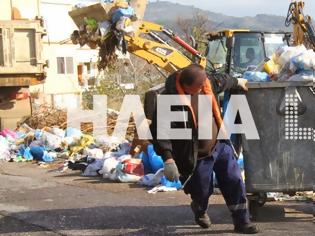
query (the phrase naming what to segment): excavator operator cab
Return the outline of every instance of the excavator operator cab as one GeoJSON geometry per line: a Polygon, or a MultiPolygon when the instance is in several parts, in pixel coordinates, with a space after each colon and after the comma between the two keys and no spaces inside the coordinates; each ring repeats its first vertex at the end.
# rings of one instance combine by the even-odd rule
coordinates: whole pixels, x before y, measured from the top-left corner
{"type": "Polygon", "coordinates": [[[209,62],[208,69],[225,72],[237,77],[241,77],[244,72],[248,70],[257,70],[264,63],[267,58],[271,57],[274,52],[279,48],[286,45],[289,45],[290,33],[276,32],[278,33],[256,32],[245,30],[227,30],[208,34],[207,61],[209,62]]]}

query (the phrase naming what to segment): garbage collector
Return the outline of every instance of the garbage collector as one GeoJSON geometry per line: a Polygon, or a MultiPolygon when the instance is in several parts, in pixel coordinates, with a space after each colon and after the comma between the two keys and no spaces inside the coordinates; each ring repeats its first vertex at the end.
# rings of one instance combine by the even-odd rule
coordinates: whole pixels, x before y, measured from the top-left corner
{"type": "Polygon", "coordinates": [[[171,181],[180,179],[184,184],[184,192],[190,195],[192,200],[191,204],[191,208],[194,214],[196,223],[203,228],[208,228],[212,225],[210,219],[207,213],[209,197],[213,194],[213,171],[215,172],[219,187],[223,195],[227,206],[232,214],[235,232],[247,234],[253,234],[258,233],[257,227],[250,222],[244,183],[233,150],[227,141],[217,140],[217,136],[222,122],[221,111],[215,98],[212,103],[213,117],[212,132],[213,130],[212,140],[198,140],[198,130],[196,122],[198,113],[198,95],[201,94],[209,95],[213,98],[222,91],[229,89],[239,87],[247,91],[247,81],[243,79],[239,79],[233,78],[227,75],[217,74],[207,75],[205,71],[200,65],[193,64],[167,77],[165,85],[165,90],[161,94],[172,95],[191,95],[191,106],[174,107],[173,111],[179,111],[188,112],[188,119],[186,124],[183,122],[172,122],[171,128],[188,128],[192,130],[192,138],[188,140],[162,140],[157,138],[157,120],[162,118],[156,116],[157,111],[155,110],[150,128],[153,136],[153,142],[155,150],[163,159],[165,164],[164,173],[167,179],[171,181]]]}

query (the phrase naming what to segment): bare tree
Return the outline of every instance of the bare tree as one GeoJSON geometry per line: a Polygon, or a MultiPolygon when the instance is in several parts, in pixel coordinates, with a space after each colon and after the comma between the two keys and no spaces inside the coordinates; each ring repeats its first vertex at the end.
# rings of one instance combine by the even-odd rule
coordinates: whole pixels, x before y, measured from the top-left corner
{"type": "Polygon", "coordinates": [[[177,24],[181,31],[184,33],[186,40],[189,40],[191,35],[195,38],[195,39],[200,41],[205,39],[205,35],[210,29],[210,23],[209,19],[207,15],[201,11],[197,11],[193,14],[192,18],[186,18],[178,17],[177,20],[177,24]]]}
{"type": "Polygon", "coordinates": [[[205,36],[208,31],[209,31],[210,27],[210,23],[209,19],[207,15],[201,11],[197,11],[193,14],[192,18],[186,18],[178,17],[177,21],[177,25],[184,35],[186,41],[190,41],[190,36],[193,36],[196,40],[197,42],[204,41],[206,40],[205,36]]]}

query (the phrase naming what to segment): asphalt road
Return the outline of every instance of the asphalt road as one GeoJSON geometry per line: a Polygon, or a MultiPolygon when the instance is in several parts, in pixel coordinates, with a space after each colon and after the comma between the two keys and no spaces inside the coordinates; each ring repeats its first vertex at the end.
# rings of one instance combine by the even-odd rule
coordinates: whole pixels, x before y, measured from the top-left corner
{"type": "MultiPolygon", "coordinates": [[[[229,212],[221,195],[213,195],[210,202],[209,212],[213,225],[211,229],[204,230],[195,225],[189,205],[190,199],[182,191],[168,193],[148,194],[146,189],[133,184],[123,184],[107,182],[99,178],[85,178],[80,176],[78,172],[57,173],[28,163],[0,163],[0,235],[7,235],[90,235],[134,235],[138,236],[145,235],[238,235],[233,233],[233,227],[229,212]]],[[[268,203],[260,209],[257,223],[262,232],[258,235],[314,235],[315,227],[313,220],[312,203],[287,201],[289,202],[276,202],[268,203]]]]}

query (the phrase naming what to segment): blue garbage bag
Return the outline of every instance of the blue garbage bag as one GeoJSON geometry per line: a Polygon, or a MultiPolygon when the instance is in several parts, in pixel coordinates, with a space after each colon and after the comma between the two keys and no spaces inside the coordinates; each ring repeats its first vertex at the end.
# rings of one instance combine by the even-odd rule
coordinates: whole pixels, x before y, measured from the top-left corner
{"type": "Polygon", "coordinates": [[[20,145],[19,148],[17,155],[18,156],[22,156],[23,158],[25,150],[26,149],[25,145],[20,145]]]}
{"type": "Polygon", "coordinates": [[[266,82],[271,81],[269,76],[266,72],[252,71],[246,71],[243,76],[245,77],[243,78],[251,82],[266,82]]]}
{"type": "Polygon", "coordinates": [[[140,154],[139,152],[138,158],[143,160],[142,161],[144,167],[144,171],[145,175],[153,173],[152,169],[150,165],[148,155],[146,153],[142,152],[140,154]]]}
{"type": "Polygon", "coordinates": [[[44,151],[45,153],[45,148],[40,146],[34,146],[30,148],[30,152],[33,157],[34,160],[39,161],[43,161],[44,151]]]}
{"type": "Polygon", "coordinates": [[[179,180],[177,181],[172,182],[168,180],[167,179],[164,175],[161,179],[161,183],[163,186],[172,188],[181,189],[182,187],[182,185],[180,181],[179,180]]]}
{"type": "Polygon", "coordinates": [[[36,139],[37,140],[38,140],[42,137],[43,133],[43,131],[38,129],[36,130],[35,131],[34,135],[36,139]]]}
{"type": "Polygon", "coordinates": [[[161,156],[157,155],[156,152],[155,152],[152,144],[151,144],[147,146],[147,151],[150,165],[152,169],[153,173],[155,173],[162,168],[164,168],[164,162],[161,156]]]}
{"type": "Polygon", "coordinates": [[[50,153],[46,152],[44,152],[44,154],[42,158],[43,161],[46,162],[51,162],[55,161],[55,159],[50,153]]]}
{"type": "Polygon", "coordinates": [[[34,160],[33,159],[33,155],[32,157],[31,151],[29,147],[28,147],[24,150],[23,157],[28,161],[34,160]]]}
{"type": "Polygon", "coordinates": [[[141,159],[144,166],[144,170],[145,174],[149,174],[151,173],[155,174],[156,172],[162,168],[164,168],[164,163],[162,157],[156,154],[156,152],[155,152],[152,144],[151,144],[147,146],[147,153],[143,152],[140,153],[138,157],[141,159]]]}
{"type": "Polygon", "coordinates": [[[121,17],[125,16],[126,17],[130,17],[135,14],[134,8],[133,8],[129,6],[129,7],[125,9],[121,8],[118,9],[113,12],[111,20],[113,24],[115,24],[119,21],[121,17]]]}
{"type": "Polygon", "coordinates": [[[65,132],[65,137],[71,137],[80,138],[82,136],[82,132],[80,130],[73,128],[70,127],[66,129],[65,132]]]}

